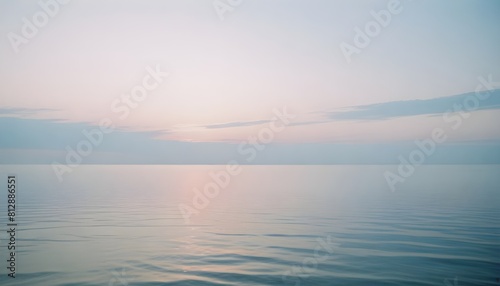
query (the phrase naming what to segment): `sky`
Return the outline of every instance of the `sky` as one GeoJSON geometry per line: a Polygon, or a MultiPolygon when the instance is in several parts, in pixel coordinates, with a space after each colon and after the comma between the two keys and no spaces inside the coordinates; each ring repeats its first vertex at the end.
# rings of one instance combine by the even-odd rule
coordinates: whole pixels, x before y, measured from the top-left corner
{"type": "Polygon", "coordinates": [[[500,2],[495,0],[475,1],[382,1],[258,0],[96,1],[19,1],[1,0],[0,5],[0,113],[0,163],[50,163],[67,159],[68,147],[76,150],[79,143],[88,139],[81,132],[98,129],[103,120],[113,124],[113,132],[103,134],[103,141],[95,144],[83,163],[169,163],[174,164],[223,163],[236,157],[242,162],[258,164],[396,163],[400,154],[404,155],[416,148],[415,141],[432,139],[433,130],[440,129],[447,135],[427,162],[444,163],[500,163],[500,111],[500,2]],[[271,139],[251,145],[252,138],[263,139],[279,112],[290,114],[289,122],[279,121],[280,132],[272,130],[271,139]],[[347,45],[357,51],[347,56],[342,47],[347,45]],[[129,96],[136,91],[139,101],[129,96]],[[377,23],[377,18],[386,20],[383,24],[377,23]]]}

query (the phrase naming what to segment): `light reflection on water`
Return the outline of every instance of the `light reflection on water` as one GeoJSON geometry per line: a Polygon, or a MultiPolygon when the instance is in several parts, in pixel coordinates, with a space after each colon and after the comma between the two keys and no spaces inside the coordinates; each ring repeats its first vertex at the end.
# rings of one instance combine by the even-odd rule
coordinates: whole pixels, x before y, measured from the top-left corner
{"type": "MultiPolygon", "coordinates": [[[[19,179],[18,204],[18,274],[16,279],[7,279],[5,267],[0,270],[1,285],[293,285],[298,281],[303,285],[443,285],[457,277],[458,285],[500,285],[495,279],[500,276],[500,231],[499,221],[500,191],[499,166],[423,166],[394,193],[390,192],[382,174],[389,166],[244,166],[241,174],[232,178],[230,183],[186,224],[179,209],[181,203],[192,205],[194,187],[201,189],[210,180],[209,171],[223,170],[225,166],[80,166],[62,183],[58,183],[49,166],[0,166],[0,173],[16,173],[19,179]],[[318,240],[328,238],[337,246],[332,253],[321,252],[326,257],[312,268],[302,268],[304,261],[313,261],[318,240]],[[295,266],[295,277],[282,277],[295,266]]],[[[7,220],[2,203],[2,228],[7,220]]],[[[5,260],[5,246],[0,257],[5,260]]]]}

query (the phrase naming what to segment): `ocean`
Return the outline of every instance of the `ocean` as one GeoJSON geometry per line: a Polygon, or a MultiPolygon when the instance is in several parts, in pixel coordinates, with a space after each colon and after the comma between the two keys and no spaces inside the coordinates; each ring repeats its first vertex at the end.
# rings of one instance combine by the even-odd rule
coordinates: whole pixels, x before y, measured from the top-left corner
{"type": "Polygon", "coordinates": [[[397,172],[397,166],[344,165],[328,166],[241,166],[231,169],[227,166],[155,165],[83,165],[76,168],[60,182],[50,165],[0,165],[0,262],[0,285],[46,285],[50,286],[105,285],[134,285],[141,286],[164,285],[492,285],[500,285],[500,165],[436,166],[419,166],[392,191],[383,174],[388,171],[397,172]],[[8,192],[7,175],[16,175],[15,206],[15,269],[9,269],[11,230],[7,208],[8,192]],[[15,271],[15,279],[7,275],[15,271]]]}

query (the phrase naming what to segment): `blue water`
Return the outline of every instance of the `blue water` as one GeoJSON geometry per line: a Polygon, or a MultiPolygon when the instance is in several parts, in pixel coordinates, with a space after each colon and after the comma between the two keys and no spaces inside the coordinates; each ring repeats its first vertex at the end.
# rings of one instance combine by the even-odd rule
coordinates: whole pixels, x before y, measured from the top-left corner
{"type": "Polygon", "coordinates": [[[7,277],[6,216],[6,183],[0,184],[0,202],[1,252],[0,285],[337,285],[499,285],[500,271],[500,166],[421,166],[392,193],[383,176],[385,170],[395,171],[397,166],[243,166],[240,175],[231,176],[229,184],[217,194],[212,193],[205,208],[196,209],[193,204],[194,188],[201,190],[213,181],[209,173],[224,170],[226,166],[78,166],[59,183],[50,166],[5,166],[0,166],[0,179],[6,181],[6,173],[15,173],[18,178],[16,279],[7,277]],[[178,207],[182,204],[197,210],[187,220],[178,207]]]}

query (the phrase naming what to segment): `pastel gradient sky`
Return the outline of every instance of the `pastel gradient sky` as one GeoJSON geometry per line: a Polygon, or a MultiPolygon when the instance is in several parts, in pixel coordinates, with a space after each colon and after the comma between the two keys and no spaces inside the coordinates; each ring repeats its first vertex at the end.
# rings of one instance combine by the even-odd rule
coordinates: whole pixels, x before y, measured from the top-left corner
{"type": "MultiPolygon", "coordinates": [[[[246,0],[220,20],[211,0],[143,1],[84,1],[74,0],[61,6],[57,14],[15,53],[7,35],[12,32],[21,35],[24,17],[30,19],[41,9],[37,1],[0,1],[0,106],[1,154],[28,154],[22,152],[63,152],[65,145],[77,144],[79,135],[47,138],[52,129],[68,134],[77,134],[86,126],[96,125],[103,118],[111,118],[122,136],[141,137],[144,142],[166,144],[187,142],[227,144],[220,148],[234,151],[234,145],[262,129],[273,114],[272,109],[285,107],[296,116],[293,124],[277,135],[273,143],[307,149],[308,144],[403,144],[428,137],[433,128],[446,126],[441,114],[464,100],[480,84],[478,77],[491,78],[500,83],[500,2],[495,0],[475,1],[401,1],[402,12],[392,16],[390,23],[348,64],[340,48],[342,42],[353,44],[356,26],[362,28],[374,18],[369,12],[386,9],[388,1],[246,0]],[[117,119],[110,106],[112,102],[141,82],[148,66],[157,66],[170,74],[168,78],[124,119],[117,119]]],[[[449,133],[448,144],[500,144],[499,92],[495,91],[458,129],[449,133]]],[[[117,144],[99,151],[120,153],[117,144]]]]}

